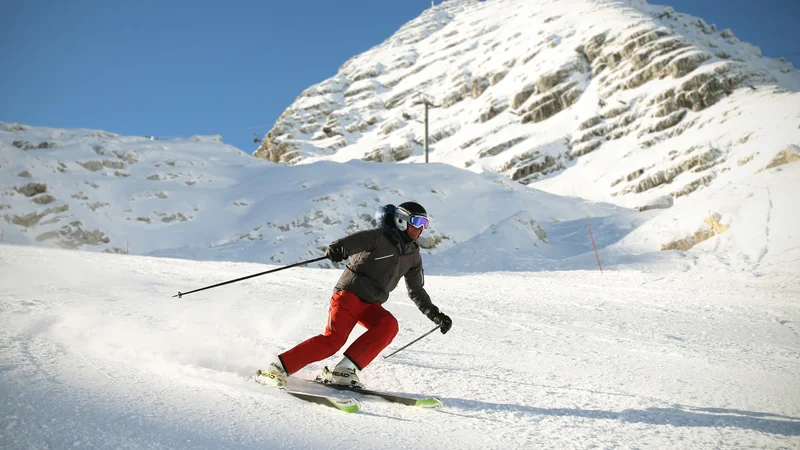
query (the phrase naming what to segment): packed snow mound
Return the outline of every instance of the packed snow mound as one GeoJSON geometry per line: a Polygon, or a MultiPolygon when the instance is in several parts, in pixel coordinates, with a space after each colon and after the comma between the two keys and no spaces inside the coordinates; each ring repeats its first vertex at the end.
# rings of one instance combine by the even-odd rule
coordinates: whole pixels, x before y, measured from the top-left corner
{"type": "Polygon", "coordinates": [[[347,61],[335,76],[307,89],[282,114],[254,156],[293,165],[321,160],[350,160],[418,162],[424,159],[423,101],[439,106],[430,111],[431,160],[477,171],[493,171],[526,184],[550,177],[543,189],[638,208],[670,204],[664,197],[689,198],[698,190],[715,183],[725,184],[725,172],[752,174],[754,165],[740,167],[737,162],[753,156],[769,160],[800,139],[797,117],[800,113],[800,75],[785,61],[763,57],[756,46],[739,41],[730,29],[720,30],[701,19],[638,0],[611,2],[599,0],[548,1],[544,0],[444,1],[405,25],[383,43],[347,61]],[[591,171],[593,183],[573,183],[576,178],[583,179],[591,171]]]}
{"type": "Polygon", "coordinates": [[[330,242],[348,233],[375,227],[374,213],[380,205],[415,199],[426,206],[434,221],[418,241],[426,253],[436,254],[464,243],[499,222],[524,210],[534,210],[530,218],[544,223],[615,214],[622,208],[558,196],[526,187],[495,174],[476,174],[443,164],[389,165],[355,161],[345,164],[330,162],[289,167],[253,158],[213,137],[155,140],[144,137],[128,137],[100,131],[42,128],[13,124],[0,130],[0,226],[3,243],[52,246],[110,252],[198,259],[262,262],[285,264],[318,257],[330,242]]]}

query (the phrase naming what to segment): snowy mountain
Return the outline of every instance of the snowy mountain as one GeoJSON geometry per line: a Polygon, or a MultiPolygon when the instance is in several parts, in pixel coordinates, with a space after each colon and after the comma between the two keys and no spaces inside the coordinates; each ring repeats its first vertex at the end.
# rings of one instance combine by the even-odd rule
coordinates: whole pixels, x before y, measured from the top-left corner
{"type": "Polygon", "coordinates": [[[800,159],[800,75],[788,62],[762,57],[757,47],[739,41],[730,30],[720,30],[700,19],[639,0],[612,1],[450,0],[429,9],[378,46],[346,62],[336,75],[308,89],[285,111],[253,155],[296,166],[323,160],[342,161],[354,160],[414,163],[424,161],[423,100],[439,106],[430,110],[430,159],[477,172],[492,172],[539,189],[643,210],[666,209],[647,229],[651,233],[644,250],[689,249],[708,237],[728,231],[739,236],[731,239],[748,247],[727,246],[732,260],[750,262],[751,268],[766,255],[791,248],[783,245],[772,250],[769,236],[784,235],[788,228],[770,231],[769,214],[751,215],[741,209],[798,212],[793,203],[770,204],[770,193],[789,198],[798,191],[792,176],[782,173],[777,182],[761,172],[800,159]]]}

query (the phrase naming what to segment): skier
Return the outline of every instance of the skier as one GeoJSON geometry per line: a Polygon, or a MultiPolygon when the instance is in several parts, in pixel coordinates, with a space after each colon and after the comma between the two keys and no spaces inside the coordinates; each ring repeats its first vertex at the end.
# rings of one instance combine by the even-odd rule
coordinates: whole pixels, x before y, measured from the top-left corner
{"type": "Polygon", "coordinates": [[[310,338],[278,356],[279,361],[272,362],[268,370],[259,372],[258,382],[282,388],[286,383],[287,377],[309,364],[333,356],[345,343],[357,322],[368,329],[344,353],[343,359],[331,370],[326,366],[317,380],[329,383],[363,387],[355,370],[363,370],[393,339],[398,331],[398,323],[394,316],[381,306],[404,276],[409,296],[423,314],[439,326],[443,334],[448,332],[452,325],[452,320],[435,306],[423,287],[424,279],[421,256],[416,241],[429,222],[426,210],[416,202],[406,202],[397,206],[384,204],[376,213],[377,228],[354,233],[331,243],[325,255],[334,263],[350,259],[336,285],[331,299],[327,324],[324,333],[310,338]]]}

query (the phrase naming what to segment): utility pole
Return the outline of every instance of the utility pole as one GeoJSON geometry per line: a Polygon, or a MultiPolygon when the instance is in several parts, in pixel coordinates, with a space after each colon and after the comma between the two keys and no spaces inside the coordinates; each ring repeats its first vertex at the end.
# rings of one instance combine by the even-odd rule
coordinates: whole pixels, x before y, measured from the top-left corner
{"type": "Polygon", "coordinates": [[[429,116],[428,111],[430,107],[436,108],[439,106],[434,104],[427,95],[423,93],[418,93],[415,95],[419,96],[419,100],[418,100],[412,104],[417,104],[422,103],[424,106],[424,145],[425,163],[429,163],[429,116]]]}
{"type": "Polygon", "coordinates": [[[425,163],[429,163],[429,151],[428,153],[429,145],[429,139],[428,141],[429,131],[428,110],[429,106],[428,102],[424,102],[424,130],[425,134],[424,139],[424,145],[425,163]]]}

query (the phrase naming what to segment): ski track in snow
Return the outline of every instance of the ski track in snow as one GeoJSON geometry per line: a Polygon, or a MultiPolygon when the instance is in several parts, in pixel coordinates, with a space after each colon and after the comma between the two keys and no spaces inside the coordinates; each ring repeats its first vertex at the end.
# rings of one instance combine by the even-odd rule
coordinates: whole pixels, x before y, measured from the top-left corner
{"type": "MultiPolygon", "coordinates": [[[[360,414],[350,415],[294,399],[246,379],[277,353],[321,330],[338,270],[293,269],[176,299],[174,293],[261,271],[265,266],[245,263],[213,263],[39,249],[0,245],[0,349],[0,448],[120,447],[217,448],[340,448],[342,444],[368,448],[560,448],[612,447],[707,448],[788,448],[800,445],[800,350],[793,324],[800,320],[796,307],[797,287],[753,276],[698,270],[647,273],[633,270],[508,273],[427,277],[427,287],[435,302],[455,320],[448,335],[434,334],[387,360],[380,357],[361,374],[370,388],[401,393],[440,396],[446,405],[442,411],[425,411],[364,398],[360,414]]],[[[426,332],[431,326],[399,288],[385,305],[400,321],[401,330],[390,351],[426,332]]],[[[298,375],[308,378],[337,357],[311,365],[298,375]]]]}

